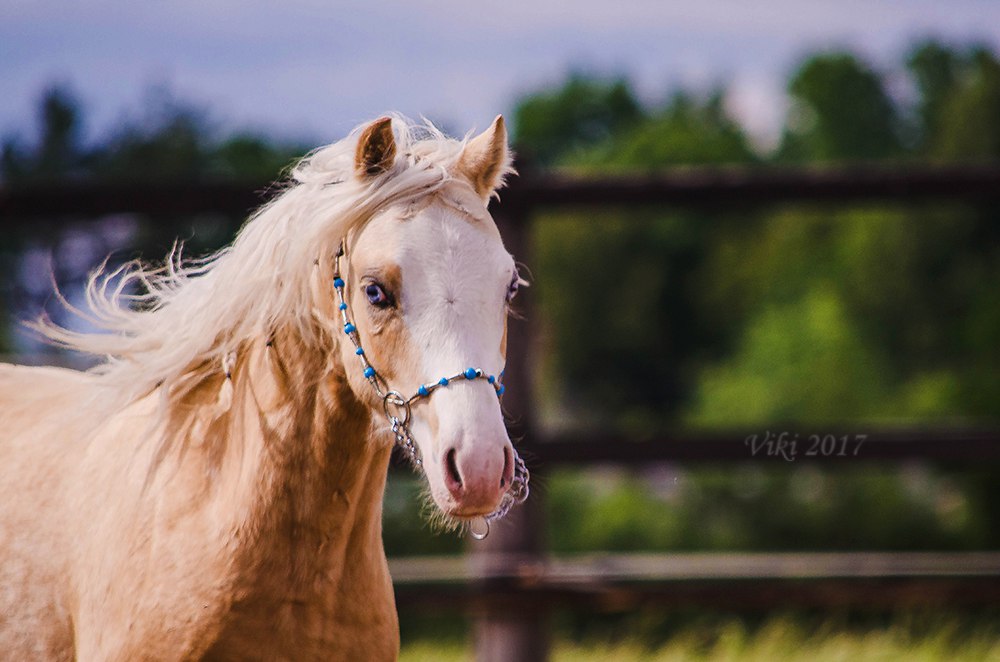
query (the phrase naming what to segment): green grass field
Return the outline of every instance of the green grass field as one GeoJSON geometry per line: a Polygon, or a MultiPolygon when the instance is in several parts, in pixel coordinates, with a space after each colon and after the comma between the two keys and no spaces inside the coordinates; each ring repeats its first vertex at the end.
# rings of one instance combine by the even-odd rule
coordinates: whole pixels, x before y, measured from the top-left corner
{"type": "MultiPolygon", "coordinates": [[[[751,631],[737,620],[709,629],[699,626],[681,630],[662,644],[652,648],[628,642],[594,642],[576,643],[557,641],[553,647],[552,661],[557,662],[672,662],[676,661],[753,662],[795,661],[810,662],[850,662],[867,661],[890,662],[967,662],[1000,661],[1000,623],[978,622],[974,626],[958,620],[940,621],[933,624],[910,621],[901,621],[883,628],[850,628],[830,625],[807,629],[791,619],[776,618],[751,631]]],[[[455,641],[438,642],[422,641],[403,645],[400,659],[404,662],[453,662],[473,660],[471,647],[455,641]]]]}

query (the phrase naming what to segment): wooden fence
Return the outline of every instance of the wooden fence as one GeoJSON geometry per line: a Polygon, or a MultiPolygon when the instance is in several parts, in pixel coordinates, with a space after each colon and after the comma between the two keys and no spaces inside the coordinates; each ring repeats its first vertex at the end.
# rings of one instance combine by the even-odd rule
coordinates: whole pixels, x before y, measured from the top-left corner
{"type": "MultiPolygon", "coordinates": [[[[543,549],[544,525],[542,496],[537,490],[528,504],[516,510],[466,557],[435,559],[395,559],[391,561],[400,608],[441,604],[471,608],[477,616],[476,648],[480,660],[543,660],[548,656],[546,612],[558,603],[602,609],[628,609],[651,603],[671,605],[702,604],[754,607],[805,605],[997,604],[1000,599],[1000,552],[936,554],[893,553],[597,555],[572,559],[551,559],[543,549]]],[[[523,173],[493,210],[509,249],[523,262],[531,263],[530,229],[539,211],[560,207],[694,207],[728,211],[791,201],[840,205],[855,201],[918,202],[930,200],[1000,203],[1000,165],[892,168],[859,166],[835,170],[785,169],[724,169],[675,171],[654,176],[585,178],[523,173]]],[[[529,292],[524,298],[525,320],[512,322],[509,330],[506,407],[512,416],[512,433],[536,476],[560,465],[617,464],[639,466],[654,462],[772,463],[787,466],[780,454],[754,448],[747,438],[763,430],[734,430],[703,434],[680,433],[639,441],[608,433],[547,434],[537,426],[531,375],[534,319],[529,292]]],[[[21,235],[47,232],[69,219],[92,218],[113,213],[136,213],[155,220],[143,240],[154,247],[188,231],[156,220],[212,213],[240,220],[266,197],[266,187],[230,183],[95,185],[0,189],[0,231],[21,235]]],[[[1000,430],[867,430],[862,452],[801,454],[797,461],[829,463],[923,461],[970,468],[1000,461],[1000,430]]]]}

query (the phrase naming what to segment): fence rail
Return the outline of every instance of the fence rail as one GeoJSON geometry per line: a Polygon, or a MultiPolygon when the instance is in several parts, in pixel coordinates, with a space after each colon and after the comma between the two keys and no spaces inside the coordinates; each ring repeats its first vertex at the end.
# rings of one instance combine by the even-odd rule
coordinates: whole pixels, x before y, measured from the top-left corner
{"type": "Polygon", "coordinates": [[[624,611],[651,604],[675,608],[695,606],[718,608],[827,607],[854,607],[877,608],[995,605],[1000,592],[1000,552],[915,553],[911,552],[861,552],[839,553],[808,552],[804,553],[684,553],[662,554],[594,554],[563,558],[540,558],[534,555],[492,554],[457,557],[397,558],[389,561],[398,603],[402,608],[426,608],[429,603],[442,607],[481,608],[486,605],[517,608],[533,605],[582,607],[603,611],[624,611]]]}
{"type": "MultiPolygon", "coordinates": [[[[846,200],[924,201],[930,198],[953,200],[1000,200],[1000,164],[933,166],[905,164],[893,166],[858,165],[835,168],[692,168],[652,175],[575,176],[527,173],[503,193],[498,208],[513,210],[519,215],[545,206],[665,205],[727,207],[780,202],[839,202],[846,200]]],[[[207,181],[121,184],[107,183],[68,183],[0,187],[0,230],[24,226],[33,227],[36,220],[64,217],[88,217],[127,212],[159,218],[212,212],[243,217],[281,189],[266,182],[207,181]]]]}
{"type": "Polygon", "coordinates": [[[642,205],[703,206],[744,209],[748,205],[782,202],[841,202],[845,200],[922,201],[932,198],[975,200],[1000,198],[1000,167],[994,164],[938,166],[901,165],[879,166],[858,164],[849,167],[833,168],[696,168],[678,169],[662,174],[587,177],[551,175],[526,178],[503,197],[503,203],[536,207],[573,206],[642,205]]]}

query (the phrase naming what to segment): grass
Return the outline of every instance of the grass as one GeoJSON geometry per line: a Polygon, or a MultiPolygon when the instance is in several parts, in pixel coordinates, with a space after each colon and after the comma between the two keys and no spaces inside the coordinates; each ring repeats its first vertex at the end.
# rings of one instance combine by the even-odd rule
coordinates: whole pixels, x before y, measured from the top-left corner
{"type": "MultiPolygon", "coordinates": [[[[678,662],[691,660],[709,662],[770,662],[774,660],[812,662],[896,661],[919,662],[969,662],[1000,661],[1000,624],[981,622],[972,625],[956,620],[948,620],[931,623],[904,619],[882,628],[852,628],[836,625],[826,625],[810,628],[791,618],[777,617],[756,628],[749,628],[736,619],[713,628],[695,626],[678,631],[661,644],[651,648],[633,641],[605,641],[573,642],[558,639],[552,649],[552,662],[678,662]]],[[[473,660],[471,647],[454,640],[439,642],[424,640],[404,645],[399,659],[403,662],[463,662],[473,660]]]]}

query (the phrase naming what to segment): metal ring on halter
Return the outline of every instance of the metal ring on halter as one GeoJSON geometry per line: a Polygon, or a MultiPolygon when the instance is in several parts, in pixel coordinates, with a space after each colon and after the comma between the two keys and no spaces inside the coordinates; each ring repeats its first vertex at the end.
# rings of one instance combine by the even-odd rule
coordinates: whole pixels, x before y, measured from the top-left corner
{"type": "Polygon", "coordinates": [[[483,540],[490,534],[490,523],[488,517],[482,517],[477,520],[470,521],[468,528],[469,534],[476,540],[483,540]],[[478,532],[474,527],[477,521],[482,523],[483,529],[478,532]]]}
{"type": "Polygon", "coordinates": [[[410,401],[406,400],[398,391],[390,390],[383,395],[383,410],[388,419],[399,421],[402,426],[407,426],[411,416],[411,408],[410,401]],[[401,419],[390,411],[390,406],[394,406],[403,411],[403,416],[401,419]]]}

